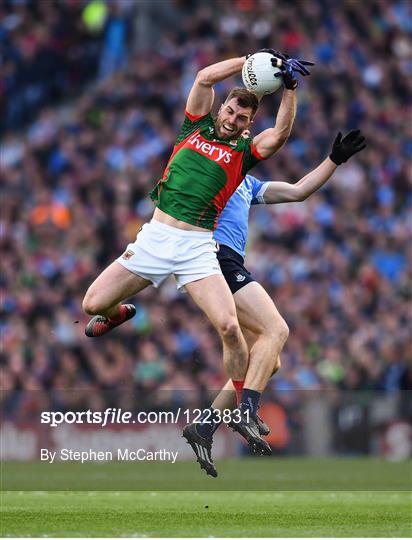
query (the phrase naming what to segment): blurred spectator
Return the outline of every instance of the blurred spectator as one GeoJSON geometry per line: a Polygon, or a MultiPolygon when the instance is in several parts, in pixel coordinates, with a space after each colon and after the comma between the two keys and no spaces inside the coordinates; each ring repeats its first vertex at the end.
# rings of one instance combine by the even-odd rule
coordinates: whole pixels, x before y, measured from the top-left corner
{"type": "Polygon", "coordinates": [[[164,359],[161,356],[156,344],[148,340],[140,344],[137,356],[137,362],[134,374],[134,378],[137,384],[145,391],[151,391],[155,389],[157,385],[165,379],[167,373],[164,359]]]}
{"type": "Polygon", "coordinates": [[[85,83],[94,77],[98,69],[101,73],[108,74],[115,68],[124,66],[129,29],[126,24],[127,16],[133,9],[133,4],[121,0],[109,3],[96,1],[92,2],[83,1],[75,2],[68,0],[39,2],[24,0],[17,2],[5,0],[0,7],[0,42],[1,52],[0,87],[1,109],[0,132],[18,127],[33,119],[40,108],[59,101],[63,98],[73,98],[84,87],[85,83]]]}

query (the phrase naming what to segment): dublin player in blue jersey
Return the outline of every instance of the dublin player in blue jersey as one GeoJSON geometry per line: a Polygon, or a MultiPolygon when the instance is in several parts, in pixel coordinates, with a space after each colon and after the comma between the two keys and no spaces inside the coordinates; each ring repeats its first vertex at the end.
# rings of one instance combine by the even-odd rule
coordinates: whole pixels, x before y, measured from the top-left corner
{"type": "MultiPolygon", "coordinates": [[[[248,233],[248,221],[250,206],[256,204],[273,204],[302,201],[321,188],[332,175],[338,166],[366,146],[364,136],[358,130],[349,132],[344,138],[339,133],[334,142],[331,154],[320,165],[294,184],[274,181],[262,182],[248,174],[230,199],[220,217],[214,236],[219,245],[218,258],[224,276],[234,297],[239,322],[249,348],[249,364],[245,381],[228,381],[213,403],[211,409],[200,423],[186,426],[186,432],[195,430],[198,438],[196,443],[209,451],[196,453],[200,466],[213,476],[217,475],[211,456],[212,435],[220,424],[218,411],[239,407],[240,411],[252,415],[257,419],[260,433],[249,433],[242,423],[231,422],[230,427],[241,434],[252,448],[256,450],[255,442],[258,436],[268,434],[267,426],[256,416],[260,397],[269,379],[280,367],[279,355],[288,337],[288,327],[269,295],[244,266],[245,249],[248,233]]],[[[259,445],[259,453],[270,453],[269,444],[266,450],[259,445]]]]}

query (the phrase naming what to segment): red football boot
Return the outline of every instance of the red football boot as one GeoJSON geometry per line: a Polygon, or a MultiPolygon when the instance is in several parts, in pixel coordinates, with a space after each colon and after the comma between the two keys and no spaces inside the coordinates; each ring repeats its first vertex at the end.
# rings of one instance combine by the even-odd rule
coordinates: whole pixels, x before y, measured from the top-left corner
{"type": "Polygon", "coordinates": [[[134,305],[130,304],[125,304],[120,306],[119,313],[115,318],[109,318],[99,315],[94,316],[89,322],[85,328],[85,332],[86,336],[91,337],[99,337],[105,334],[114,328],[122,324],[133,317],[136,313],[136,309],[134,305]]]}

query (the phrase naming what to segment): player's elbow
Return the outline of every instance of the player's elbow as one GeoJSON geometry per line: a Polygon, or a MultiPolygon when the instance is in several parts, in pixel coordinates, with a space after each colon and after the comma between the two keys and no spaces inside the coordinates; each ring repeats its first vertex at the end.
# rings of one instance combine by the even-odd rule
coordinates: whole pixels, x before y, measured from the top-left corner
{"type": "Polygon", "coordinates": [[[195,84],[202,86],[210,87],[214,84],[213,83],[210,71],[208,68],[204,68],[198,72],[195,80],[195,84]]]}
{"type": "Polygon", "coordinates": [[[290,132],[287,130],[282,131],[277,133],[276,136],[276,141],[278,148],[281,148],[287,141],[289,137],[290,132]]]}
{"type": "Polygon", "coordinates": [[[287,124],[281,125],[277,124],[274,128],[274,136],[278,142],[279,145],[282,146],[286,143],[290,135],[292,127],[292,125],[287,124]]]}
{"type": "Polygon", "coordinates": [[[274,128],[272,134],[271,141],[268,141],[272,151],[272,153],[276,152],[281,148],[282,148],[287,141],[289,137],[290,131],[285,129],[280,129],[274,128]]]}
{"type": "Polygon", "coordinates": [[[298,190],[295,195],[294,203],[295,202],[302,202],[306,200],[307,198],[307,194],[299,190],[298,190]]]}

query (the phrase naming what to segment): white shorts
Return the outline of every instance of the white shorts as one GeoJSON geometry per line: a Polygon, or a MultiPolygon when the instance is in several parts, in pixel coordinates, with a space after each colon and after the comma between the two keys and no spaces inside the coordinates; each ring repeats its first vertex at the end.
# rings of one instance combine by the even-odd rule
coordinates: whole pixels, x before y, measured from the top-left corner
{"type": "Polygon", "coordinates": [[[116,260],[128,270],[150,281],[157,287],[169,276],[173,274],[177,282],[177,288],[179,289],[192,282],[216,274],[221,274],[220,266],[216,256],[217,248],[212,232],[188,231],[173,227],[152,219],[150,223],[144,224],[141,230],[137,235],[135,242],[128,244],[126,251],[116,260]]]}

